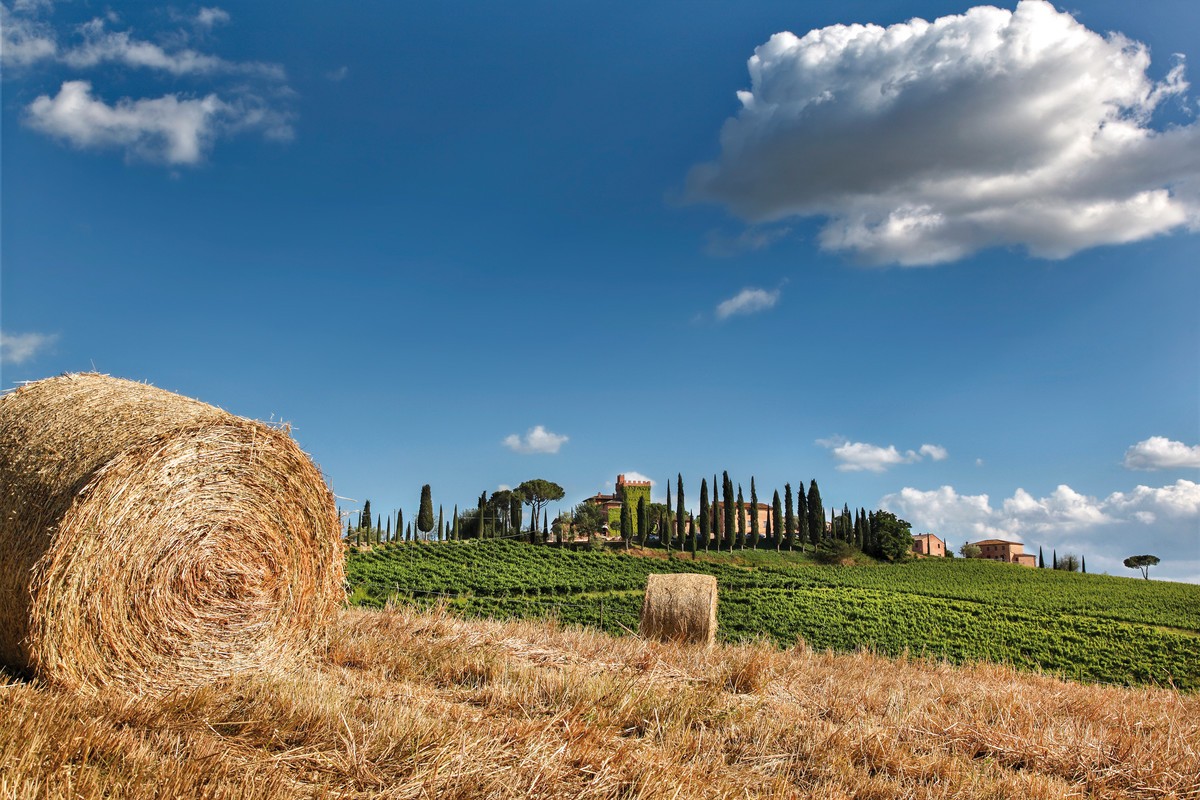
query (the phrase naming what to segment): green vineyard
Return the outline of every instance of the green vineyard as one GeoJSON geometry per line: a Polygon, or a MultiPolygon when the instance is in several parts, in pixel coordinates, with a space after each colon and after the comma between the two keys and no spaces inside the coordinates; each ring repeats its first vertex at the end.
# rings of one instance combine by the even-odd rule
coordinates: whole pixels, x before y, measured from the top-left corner
{"type": "Polygon", "coordinates": [[[668,559],[609,552],[580,552],[493,540],[438,544],[390,545],[347,554],[347,574],[353,603],[375,607],[391,602],[425,604],[444,603],[461,614],[500,618],[554,618],[563,623],[597,626],[615,634],[635,631],[647,574],[655,572],[703,572],[716,576],[719,588],[719,636],[727,642],[766,637],[784,648],[803,640],[809,647],[847,651],[865,648],[891,655],[910,654],[955,662],[992,661],[1093,682],[1200,689],[1200,586],[1031,569],[979,560],[931,559],[896,565],[827,568],[775,553],[693,560],[687,556],[668,559]]]}

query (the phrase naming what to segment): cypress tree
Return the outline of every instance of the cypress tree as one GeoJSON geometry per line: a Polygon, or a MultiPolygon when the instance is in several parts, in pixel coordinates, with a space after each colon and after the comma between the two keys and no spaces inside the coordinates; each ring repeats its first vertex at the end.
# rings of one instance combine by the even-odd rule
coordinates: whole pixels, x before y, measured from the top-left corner
{"type": "Polygon", "coordinates": [[[719,551],[722,541],[721,515],[719,511],[719,492],[716,473],[714,473],[712,485],[712,501],[711,508],[712,514],[711,529],[715,545],[719,551]]]}
{"type": "Polygon", "coordinates": [[[1081,555],[1081,570],[1082,574],[1086,574],[1086,557],[1081,555]]]}
{"type": "Polygon", "coordinates": [[[1045,568],[1045,564],[1044,559],[1043,550],[1041,546],[1039,546],[1038,563],[1038,568],[1045,568]]]}
{"type": "Polygon", "coordinates": [[[422,486],[417,523],[418,530],[425,535],[427,541],[429,533],[433,530],[434,522],[432,509],[431,492],[430,485],[426,484],[422,486]]]}
{"type": "Polygon", "coordinates": [[[795,543],[795,534],[796,526],[793,505],[793,493],[790,483],[785,483],[784,518],[785,523],[784,530],[784,540],[783,545],[786,550],[790,551],[794,549],[795,543]]]}
{"type": "Polygon", "coordinates": [[[775,489],[772,504],[772,513],[774,530],[773,534],[773,542],[776,552],[780,550],[783,539],[782,508],[778,490],[775,489]]]}
{"type": "Polygon", "coordinates": [[[454,541],[461,541],[458,507],[456,503],[454,507],[451,535],[454,541]]]}
{"type": "Polygon", "coordinates": [[[841,522],[842,538],[847,541],[850,541],[851,537],[850,517],[848,504],[844,503],[841,522]]]}
{"type": "Polygon", "coordinates": [[[736,533],[735,514],[733,491],[733,485],[727,471],[723,471],[723,526],[725,546],[728,550],[733,550],[736,533]]]}
{"type": "Polygon", "coordinates": [[[629,499],[627,495],[623,495],[620,512],[620,534],[627,550],[632,537],[632,517],[629,499]]]}
{"type": "Polygon", "coordinates": [[[481,493],[478,503],[479,515],[479,528],[478,537],[481,539],[486,538],[485,528],[486,516],[487,491],[481,493]]]}
{"type": "Polygon", "coordinates": [[[510,491],[509,498],[508,521],[513,531],[520,532],[522,522],[523,500],[521,494],[515,491],[510,491]]]}
{"type": "Polygon", "coordinates": [[[385,538],[386,542],[391,540],[391,518],[389,515],[387,519],[385,538]]]}
{"type": "Polygon", "coordinates": [[[647,532],[649,525],[648,515],[645,495],[639,493],[637,510],[638,532],[639,546],[644,547],[646,543],[647,532]]]}
{"type": "Polygon", "coordinates": [[[812,479],[810,485],[807,500],[807,505],[810,541],[815,545],[825,538],[824,511],[816,481],[812,479]]]}
{"type": "Polygon", "coordinates": [[[406,525],[405,541],[411,542],[413,540],[412,531],[412,526],[411,522],[406,525]]]}
{"type": "Polygon", "coordinates": [[[752,549],[757,549],[759,542],[760,534],[758,508],[758,501],[755,484],[754,475],[751,478],[750,503],[751,508],[750,527],[751,545],[752,549]]]}
{"type": "Polygon", "coordinates": [[[360,518],[359,527],[370,531],[372,524],[371,506],[369,500],[365,500],[364,507],[360,518]]]}
{"type": "Polygon", "coordinates": [[[1058,570],[1058,563],[1056,553],[1056,549],[1052,551],[1052,567],[1054,570],[1058,570]]]}
{"type": "Polygon", "coordinates": [[[661,538],[662,542],[668,551],[670,550],[671,536],[672,534],[671,529],[672,525],[671,518],[671,493],[670,482],[668,479],[666,490],[665,517],[661,538]]]}
{"type": "Polygon", "coordinates": [[[737,545],[739,549],[745,549],[747,530],[746,512],[743,494],[741,485],[739,483],[737,494],[737,545]]]}
{"type": "Polygon", "coordinates": [[[809,535],[808,532],[807,507],[803,481],[798,483],[796,494],[796,543],[799,549],[803,552],[809,535]]]}
{"type": "Polygon", "coordinates": [[[709,547],[710,527],[711,520],[710,517],[711,511],[709,502],[708,489],[706,479],[702,477],[702,482],[700,490],[699,522],[700,536],[704,543],[704,549],[707,551],[709,547]]]}
{"type": "Polygon", "coordinates": [[[439,504],[437,527],[437,540],[440,542],[445,540],[444,533],[444,527],[443,506],[439,504]]]}
{"type": "Polygon", "coordinates": [[[765,544],[769,545],[773,543],[772,532],[771,512],[769,508],[766,517],[766,521],[764,534],[765,538],[765,544]]]}
{"type": "Polygon", "coordinates": [[[690,517],[688,525],[688,539],[690,551],[694,561],[697,551],[696,521],[694,517],[690,517]]]}
{"type": "Polygon", "coordinates": [[[686,513],[683,483],[681,473],[677,473],[677,494],[676,501],[677,505],[676,526],[677,533],[681,549],[684,545],[685,537],[685,523],[686,513]]]}
{"type": "Polygon", "coordinates": [[[543,514],[543,523],[541,543],[544,544],[548,542],[549,538],[549,524],[548,520],[549,512],[547,507],[543,514]]]}

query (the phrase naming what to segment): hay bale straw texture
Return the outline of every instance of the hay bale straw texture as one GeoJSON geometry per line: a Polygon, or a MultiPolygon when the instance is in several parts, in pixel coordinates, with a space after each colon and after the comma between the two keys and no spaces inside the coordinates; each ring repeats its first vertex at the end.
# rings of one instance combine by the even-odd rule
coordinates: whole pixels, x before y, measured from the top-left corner
{"type": "Polygon", "coordinates": [[[69,374],[24,385],[0,398],[0,662],[55,684],[94,695],[108,687],[133,694],[157,695],[204,684],[237,672],[293,666],[322,641],[344,595],[343,556],[335,501],[319,470],[286,432],[148,385],[95,374],[69,374]]]}
{"type": "Polygon", "coordinates": [[[717,629],[717,580],[711,575],[689,573],[649,574],[639,625],[639,634],[646,638],[709,646],[713,644],[717,629]]]}

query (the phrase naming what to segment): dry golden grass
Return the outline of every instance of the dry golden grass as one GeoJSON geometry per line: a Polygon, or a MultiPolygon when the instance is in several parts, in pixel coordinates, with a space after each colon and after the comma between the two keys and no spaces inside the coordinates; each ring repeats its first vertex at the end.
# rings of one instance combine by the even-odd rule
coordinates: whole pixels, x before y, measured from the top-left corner
{"type": "Polygon", "coordinates": [[[533,623],[468,622],[443,613],[348,611],[342,613],[331,648],[321,661],[293,674],[255,675],[156,701],[105,696],[89,699],[33,684],[0,680],[0,796],[8,798],[307,797],[454,798],[685,798],[689,797],[936,798],[1200,798],[1200,698],[1168,691],[1079,685],[993,666],[957,667],[914,660],[775,649],[767,645],[696,648],[533,623]]]}

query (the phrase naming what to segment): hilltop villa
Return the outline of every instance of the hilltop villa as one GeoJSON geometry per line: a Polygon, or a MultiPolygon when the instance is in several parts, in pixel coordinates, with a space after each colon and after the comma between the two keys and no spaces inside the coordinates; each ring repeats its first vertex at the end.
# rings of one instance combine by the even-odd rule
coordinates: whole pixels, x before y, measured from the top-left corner
{"type": "Polygon", "coordinates": [[[633,532],[638,533],[637,505],[639,497],[644,497],[648,506],[651,500],[651,481],[627,480],[625,474],[619,474],[616,479],[615,492],[610,494],[599,493],[585,500],[591,504],[600,506],[605,512],[607,517],[609,530],[619,532],[620,528],[620,513],[623,500],[628,497],[632,511],[633,532]]]}
{"type": "Polygon", "coordinates": [[[980,548],[980,558],[1018,564],[1024,566],[1037,568],[1037,562],[1036,556],[1024,553],[1023,543],[997,539],[987,539],[972,543],[980,548]]]}
{"type": "Polygon", "coordinates": [[[920,557],[945,557],[946,552],[944,540],[934,534],[926,533],[927,534],[914,535],[912,548],[915,556],[920,557]]]}

